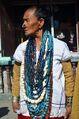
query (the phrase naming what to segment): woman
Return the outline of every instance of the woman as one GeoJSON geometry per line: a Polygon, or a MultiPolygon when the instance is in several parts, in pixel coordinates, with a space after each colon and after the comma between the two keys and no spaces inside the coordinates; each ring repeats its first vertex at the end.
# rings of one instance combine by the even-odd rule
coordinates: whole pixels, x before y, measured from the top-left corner
{"type": "Polygon", "coordinates": [[[12,90],[12,94],[13,98],[12,99],[13,111],[18,113],[18,119],[31,119],[29,118],[38,119],[42,119],[46,118],[53,119],[63,119],[68,117],[71,112],[71,108],[72,102],[73,92],[74,82],[71,68],[70,59],[71,56],[68,48],[66,43],[63,42],[55,38],[53,38],[49,30],[49,26],[48,22],[50,21],[49,18],[49,13],[44,7],[36,6],[32,6],[26,10],[23,17],[23,24],[22,26],[24,30],[26,36],[28,36],[28,39],[24,42],[18,46],[14,54],[15,63],[14,65],[13,72],[12,90]],[[62,61],[64,66],[62,69],[62,61]],[[21,71],[20,68],[20,64],[21,66],[21,71]],[[66,69],[65,70],[65,71],[62,70],[66,69]]]}

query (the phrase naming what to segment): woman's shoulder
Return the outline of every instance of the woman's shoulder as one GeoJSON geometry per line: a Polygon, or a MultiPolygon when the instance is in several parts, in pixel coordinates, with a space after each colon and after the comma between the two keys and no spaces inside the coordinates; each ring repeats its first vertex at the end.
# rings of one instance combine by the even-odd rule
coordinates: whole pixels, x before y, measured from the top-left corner
{"type": "Polygon", "coordinates": [[[28,42],[28,40],[23,42],[17,46],[16,50],[19,49],[20,50],[24,50],[25,49],[28,42]]]}
{"type": "Polygon", "coordinates": [[[54,38],[54,44],[55,44],[61,47],[65,47],[67,44],[63,41],[60,40],[56,38],[54,38]]]}

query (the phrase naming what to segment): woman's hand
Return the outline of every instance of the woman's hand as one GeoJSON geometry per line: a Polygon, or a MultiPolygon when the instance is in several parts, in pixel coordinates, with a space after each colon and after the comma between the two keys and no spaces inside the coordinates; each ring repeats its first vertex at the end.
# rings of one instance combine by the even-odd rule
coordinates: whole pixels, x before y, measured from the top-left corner
{"type": "Polygon", "coordinates": [[[16,112],[19,108],[20,110],[20,106],[18,102],[12,102],[12,107],[14,112],[16,112]]]}
{"type": "Polygon", "coordinates": [[[63,118],[68,119],[69,115],[70,117],[72,107],[69,105],[66,106],[66,110],[65,117],[63,118]]]}

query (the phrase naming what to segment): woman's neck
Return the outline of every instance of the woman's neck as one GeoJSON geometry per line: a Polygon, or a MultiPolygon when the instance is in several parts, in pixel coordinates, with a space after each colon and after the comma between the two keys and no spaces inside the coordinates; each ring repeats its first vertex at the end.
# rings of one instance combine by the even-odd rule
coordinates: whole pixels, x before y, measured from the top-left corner
{"type": "Polygon", "coordinates": [[[43,32],[39,32],[35,38],[35,43],[37,50],[40,50],[41,44],[42,42],[43,32]]]}

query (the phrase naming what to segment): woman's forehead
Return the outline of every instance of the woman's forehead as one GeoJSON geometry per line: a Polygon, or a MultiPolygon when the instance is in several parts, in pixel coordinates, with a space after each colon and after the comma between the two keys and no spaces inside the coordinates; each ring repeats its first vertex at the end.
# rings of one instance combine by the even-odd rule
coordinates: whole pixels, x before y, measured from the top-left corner
{"type": "Polygon", "coordinates": [[[23,19],[26,18],[31,18],[31,17],[36,15],[34,15],[35,11],[36,10],[27,9],[29,10],[26,10],[24,14],[23,19]]]}

